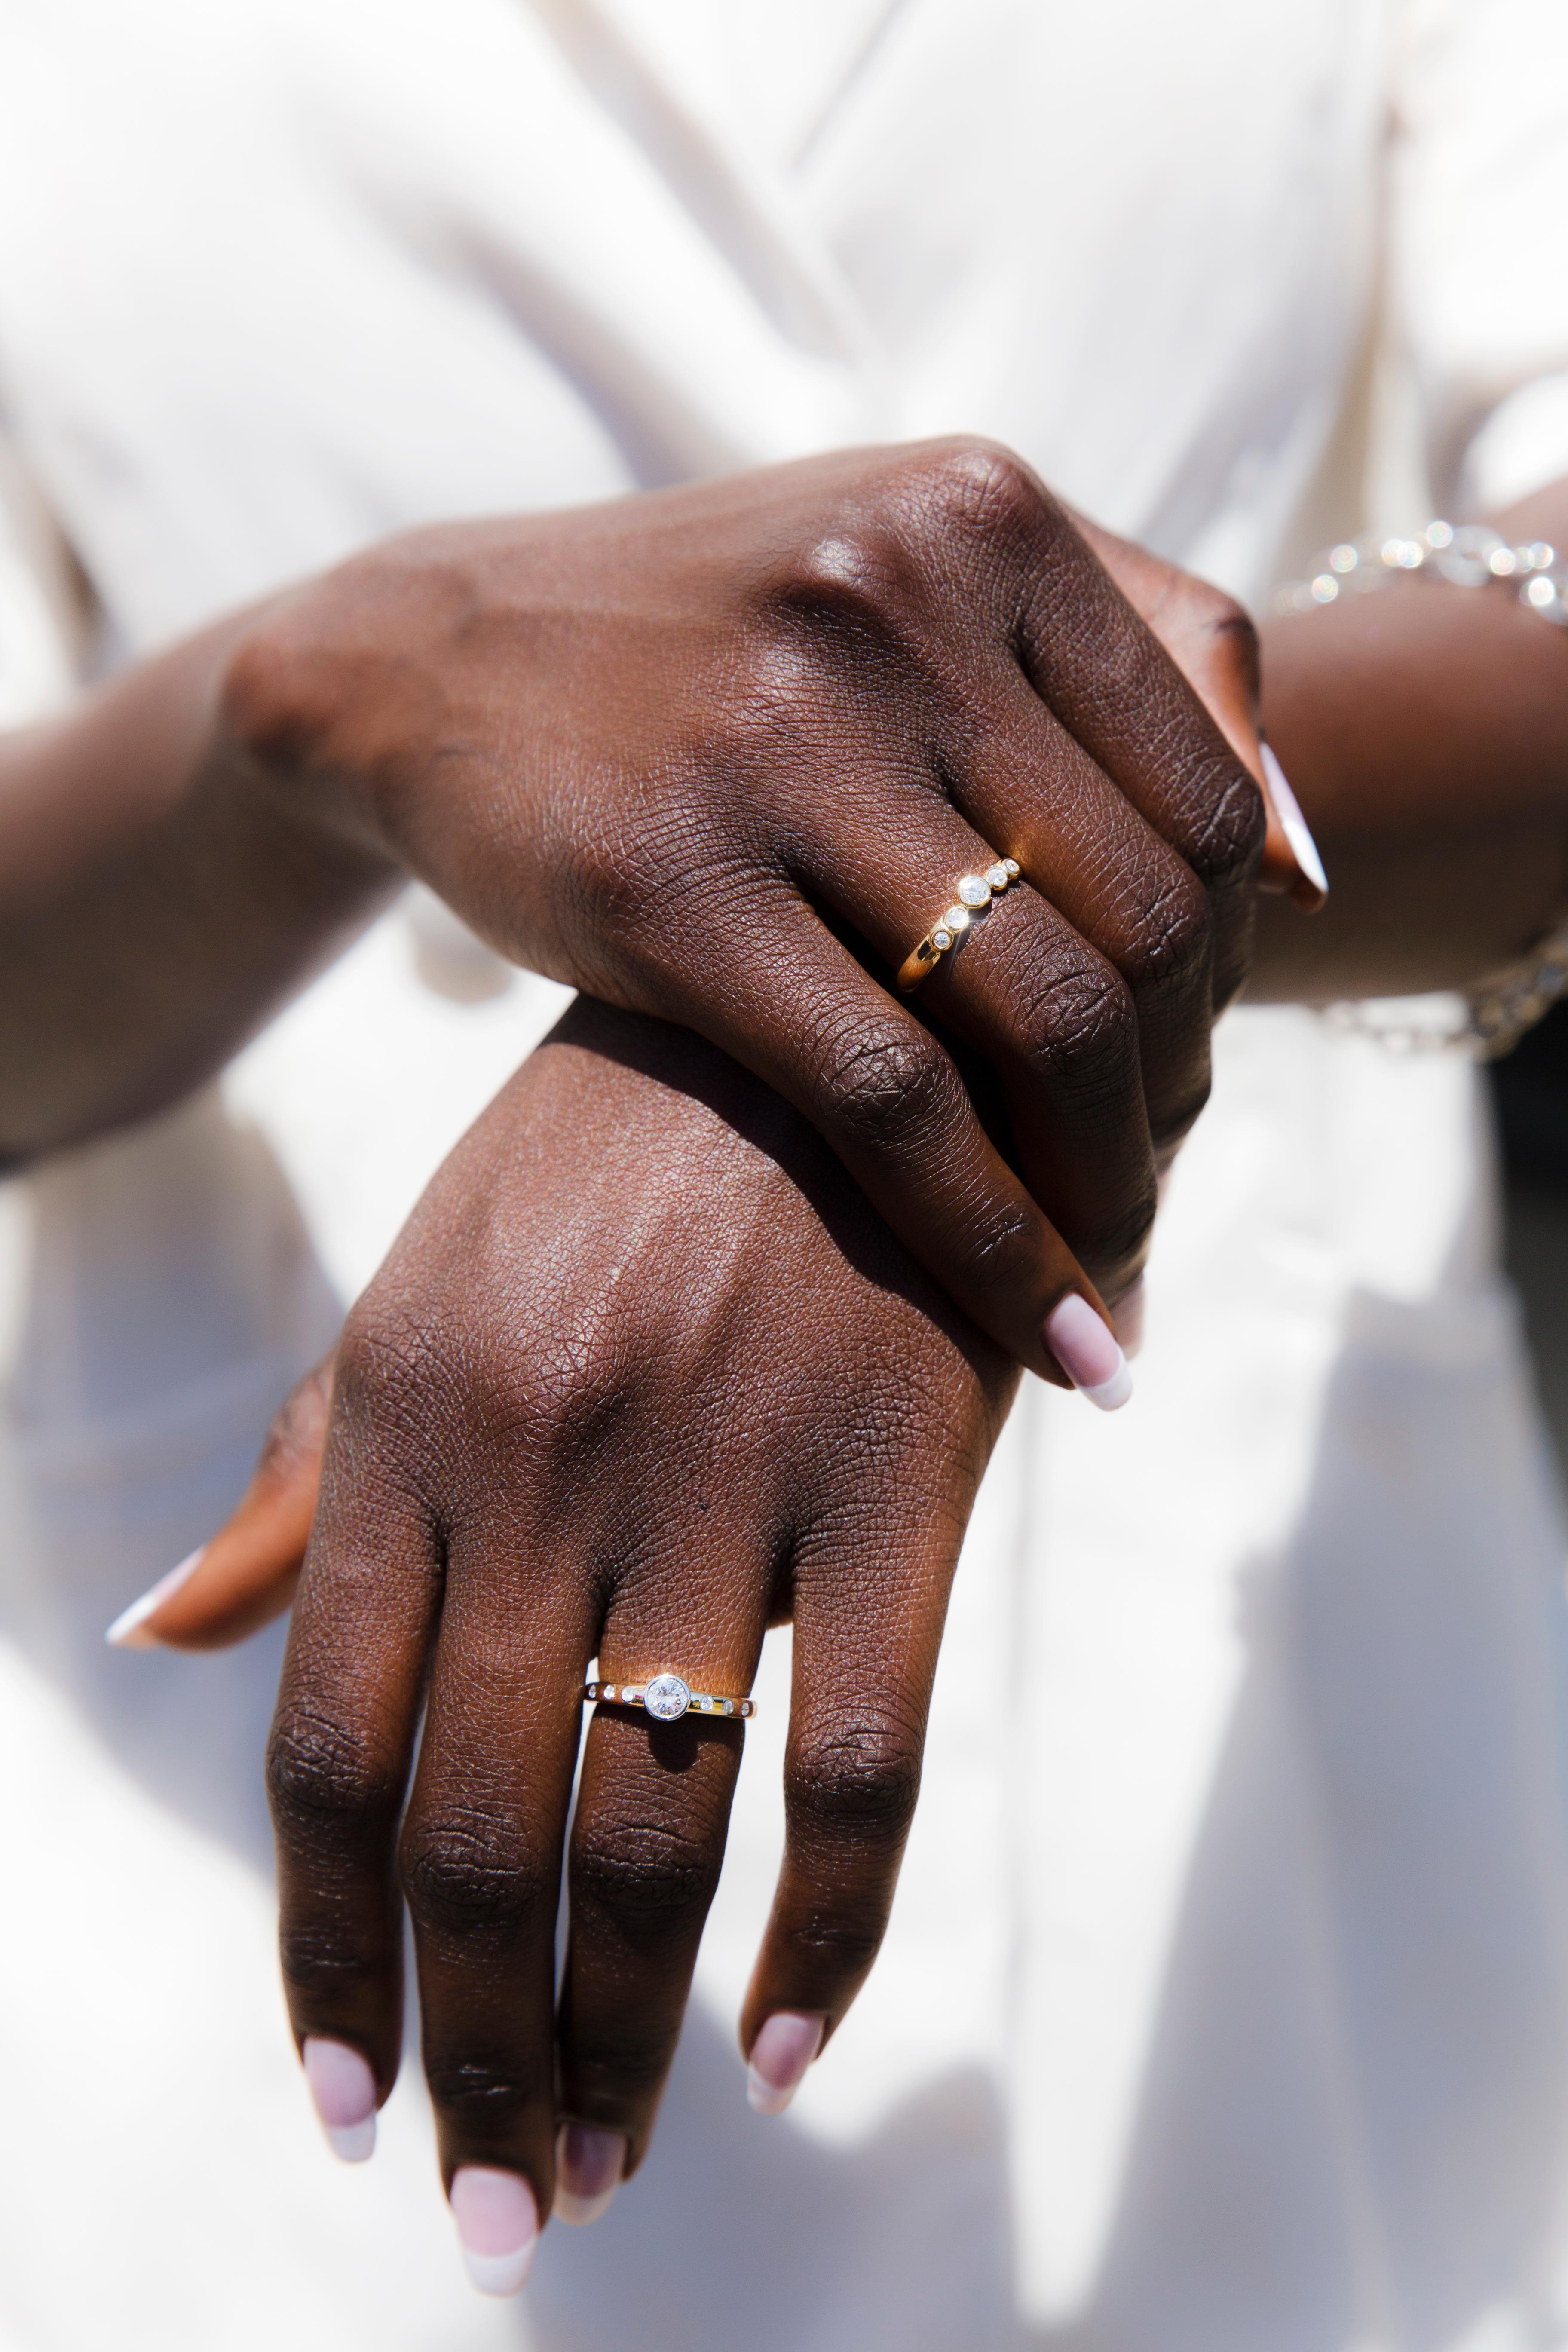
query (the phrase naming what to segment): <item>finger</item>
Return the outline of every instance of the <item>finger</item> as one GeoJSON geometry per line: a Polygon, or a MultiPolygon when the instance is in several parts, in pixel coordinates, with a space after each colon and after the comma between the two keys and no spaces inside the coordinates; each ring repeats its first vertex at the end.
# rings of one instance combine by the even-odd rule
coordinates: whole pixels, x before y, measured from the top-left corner
{"type": "MultiPolygon", "coordinates": [[[[922,981],[919,1003],[970,1045],[1002,1083],[1026,1190],[1100,1290],[1111,1301],[1136,1276],[1153,1219],[1156,1181],[1139,1001],[1100,946],[1025,878],[997,883],[997,851],[928,776],[889,766],[869,745],[857,771],[856,804],[865,812],[797,861],[796,879],[898,971],[916,941],[943,917],[964,927],[922,981]]],[[[1149,953],[1142,977],[1156,1047],[1152,1071],[1170,1130],[1178,1117],[1188,1123],[1207,1090],[1209,1021],[1206,908],[1195,880],[1104,778],[1097,779],[1116,831],[1136,841],[1093,845],[1098,863],[1121,856],[1129,871],[1117,897],[1129,904],[1144,892],[1168,903],[1160,921],[1170,944],[1169,900],[1184,884],[1196,924],[1184,972],[1163,981],[1149,953]],[[1192,1075],[1180,1093],[1173,1072],[1179,1059],[1192,1075]]],[[[1029,706],[1033,736],[1026,754],[1038,759],[1041,718],[1059,740],[1063,757],[1091,766],[1015,677],[990,698],[1029,706]]],[[[1037,840],[1038,873],[1056,889],[1057,861],[1037,840]]],[[[1121,945],[1131,925],[1102,923],[1121,945]]]]}
{"type": "MultiPolygon", "coordinates": [[[[620,2176],[629,2176],[643,2158],[680,2030],[704,1922],[717,1885],[743,1738],[742,1720],[691,1713],[662,1724],[642,1711],[605,1704],[595,1707],[585,1744],[574,1821],[570,1866],[571,1933],[558,2025],[563,2109],[568,2119],[596,2135],[597,2147],[621,2143],[620,2176]]],[[[726,1533],[704,1521],[700,1542],[681,1548],[663,1572],[647,1568],[609,1612],[601,1643],[599,1675],[616,1685],[670,1670],[696,1689],[738,1699],[749,1693],[764,1629],[772,1564],[755,1557],[755,1529],[726,1533]]]]}
{"type": "MultiPolygon", "coordinates": [[[[552,2208],[556,2113],[553,2042],[554,1957],[562,1847],[581,1727],[583,1678],[598,1633],[596,1584],[577,1559],[562,1560],[560,1574],[516,1538],[516,1475],[509,1496],[448,1534],[446,1599],[415,1780],[399,1843],[400,1875],[415,1933],[425,2063],[444,2172],[463,2235],[465,2175],[504,2176],[525,2184],[534,2223],[552,2208]]],[[[508,2249],[468,2245],[468,2252],[500,2256],[508,2249]]]]}
{"type": "Polygon", "coordinates": [[[163,1645],[194,1651],[223,1647],[240,1641],[287,1609],[295,1593],[316,1506],[331,1393],[332,1362],[328,1358],[298,1383],[270,1424],[252,1480],[236,1510],[216,1534],[134,1602],[110,1626],[104,1638],[114,1646],[139,1648],[163,1645]]]}
{"type": "Polygon", "coordinates": [[[874,1963],[883,1937],[918,1794],[931,1683],[962,1525],[921,1523],[882,1496],[875,1520],[860,1514],[805,1545],[795,1559],[794,1677],[785,1773],[785,1851],[774,1902],[742,2013],[741,2037],[752,2064],[751,2102],[765,2112],[778,2112],[818,2049],[842,2020],[874,1963]]]}
{"type": "Polygon", "coordinates": [[[1135,1017],[1142,1091],[1149,1127],[1157,1149],[1166,1150],[1188,1130],[1208,1096],[1213,1013],[1213,928],[1208,894],[1194,871],[1014,673],[994,682],[985,734],[948,763],[958,804],[984,834],[1005,832],[1010,852],[1100,961],[1121,977],[1135,1017]]]}
{"type": "Polygon", "coordinates": [[[1046,1326],[1066,1297],[1081,1297],[1110,1328],[1103,1301],[1072,1251],[988,1138],[952,1057],[920,1021],[866,973],[803,898],[781,887],[766,920],[747,917],[728,940],[722,992],[692,1008],[690,1022],[811,1119],[900,1239],[962,1309],[1016,1360],[1057,1384],[1082,1385],[1053,1349],[1046,1326]],[[781,1021],[780,1003],[799,1010],[781,1021]]]}
{"type": "Polygon", "coordinates": [[[1317,911],[1326,900],[1328,886],[1320,853],[1278,762],[1263,743],[1260,731],[1260,663],[1257,633],[1240,606],[1222,592],[1065,509],[1075,527],[1185,676],[1263,793],[1268,822],[1258,872],[1259,890],[1289,896],[1303,911],[1317,911]]]}
{"type": "Polygon", "coordinates": [[[1245,980],[1250,946],[1254,883],[1266,823],[1259,787],[1186,678],[1032,470],[1005,450],[963,444],[927,478],[927,494],[964,513],[968,529],[947,542],[967,550],[952,566],[952,593],[973,609],[977,582],[984,583],[1027,681],[1069,732],[1196,876],[1208,896],[1214,940],[1212,982],[1215,1004],[1227,1003],[1245,980]]]}
{"type": "MultiPolygon", "coordinates": [[[[323,1461],[321,1498],[300,1585],[268,1754],[268,1788],[277,1845],[282,1971],[289,2011],[324,2123],[338,2130],[352,2124],[312,2057],[310,2044],[326,2042],[367,2069],[372,2102],[384,2098],[397,2074],[402,2032],[402,1919],[394,1844],[415,1741],[426,1655],[441,1601],[441,1552],[437,1532],[401,1463],[395,1431],[428,1425],[428,1397],[397,1396],[407,1369],[388,1379],[374,1349],[352,1332],[339,1352],[333,1419],[323,1461]]],[[[331,2059],[337,2091],[354,2068],[331,2059]]]]}

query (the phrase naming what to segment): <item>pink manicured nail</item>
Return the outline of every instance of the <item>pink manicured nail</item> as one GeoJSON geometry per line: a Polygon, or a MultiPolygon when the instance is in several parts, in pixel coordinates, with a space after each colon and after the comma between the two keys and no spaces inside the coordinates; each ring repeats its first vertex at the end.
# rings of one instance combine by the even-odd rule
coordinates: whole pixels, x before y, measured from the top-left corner
{"type": "Polygon", "coordinates": [[[1060,1300],[1045,1323],[1045,1338],[1053,1354],[1078,1391],[1103,1412],[1115,1411],[1126,1402],[1131,1392],[1131,1377],[1121,1346],[1102,1318],[1080,1294],[1068,1293],[1060,1300]]]}
{"type": "Polygon", "coordinates": [[[786,2109],[821,2045],[826,2021],[819,2014],[775,2012],[765,2021],[753,2043],[749,2061],[747,2094],[750,2105],[759,2114],[776,2115],[786,2109]]]}
{"type": "Polygon", "coordinates": [[[563,2126],[557,2137],[557,2177],[553,2207],[555,2218],[578,2226],[596,2221],[608,2207],[621,2180],[627,2142],[621,2134],[572,2121],[563,2126]]]}
{"type": "Polygon", "coordinates": [[[346,2163],[361,2163],[370,2158],[375,2145],[376,2084],[370,2065],[357,2050],[328,2037],[308,2037],[303,2044],[302,2062],[309,2090],[327,2140],[336,2155],[346,2163]]]}
{"type": "Polygon", "coordinates": [[[107,1629],[104,1637],[109,1645],[146,1649],[158,1646],[155,1637],[141,1630],[160,1606],[189,1580],[204,1556],[205,1546],[192,1552],[121,1613],[107,1629]]]}
{"type": "Polygon", "coordinates": [[[1261,760],[1277,814],[1293,855],[1320,902],[1329,895],[1329,881],[1321,856],[1299,803],[1272,748],[1265,741],[1260,747],[1261,760]]]}
{"type": "Polygon", "coordinates": [[[522,2286],[531,2263],[539,2232],[538,2210],[530,2185],[518,2173],[471,2165],[458,2170],[451,2187],[450,2200],[463,2260],[471,2282],[481,2294],[500,2297],[513,2294],[522,2286]]]}

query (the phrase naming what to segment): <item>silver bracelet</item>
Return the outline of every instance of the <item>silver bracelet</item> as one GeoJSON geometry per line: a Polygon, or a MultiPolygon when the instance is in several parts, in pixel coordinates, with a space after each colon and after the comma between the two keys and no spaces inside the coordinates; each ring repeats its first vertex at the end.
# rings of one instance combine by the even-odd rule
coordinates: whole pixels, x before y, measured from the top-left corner
{"type": "MultiPolygon", "coordinates": [[[[1552,625],[1568,627],[1568,567],[1545,541],[1513,546],[1487,525],[1450,525],[1438,519],[1413,537],[1364,537],[1325,550],[1306,579],[1284,584],[1273,594],[1272,608],[1279,614],[1302,614],[1336,603],[1344,595],[1379,591],[1399,576],[1420,573],[1465,589],[1514,584],[1518,602],[1552,625]]],[[[1394,1053],[1458,1052],[1481,1061],[1501,1057],[1568,992],[1568,919],[1566,916],[1528,955],[1476,982],[1462,994],[1466,1009],[1462,1022],[1446,1027],[1383,1018],[1364,1003],[1339,1003],[1324,1007],[1323,1017],[1337,1029],[1371,1036],[1394,1053]]]]}
{"type": "Polygon", "coordinates": [[[1378,591],[1402,576],[1421,573],[1466,589],[1516,583],[1517,600],[1544,621],[1568,628],[1568,562],[1560,562],[1555,548],[1544,541],[1512,546],[1490,527],[1433,521],[1414,537],[1364,537],[1324,550],[1307,578],[1281,585],[1273,594],[1272,608],[1279,615],[1306,613],[1338,602],[1343,595],[1378,591]]]}

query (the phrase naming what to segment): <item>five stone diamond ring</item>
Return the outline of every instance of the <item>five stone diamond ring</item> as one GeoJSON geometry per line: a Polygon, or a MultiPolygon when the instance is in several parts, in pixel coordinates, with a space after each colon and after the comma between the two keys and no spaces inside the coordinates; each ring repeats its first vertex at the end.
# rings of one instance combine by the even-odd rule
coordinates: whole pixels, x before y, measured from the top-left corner
{"type": "Polygon", "coordinates": [[[971,924],[973,913],[980,910],[1021,876],[1018,862],[1009,857],[996,860],[980,873],[964,874],[957,883],[955,903],[950,906],[906,959],[897,974],[897,987],[908,993],[922,982],[971,924]]]}
{"type": "Polygon", "coordinates": [[[681,1676],[667,1671],[644,1683],[591,1682],[584,1685],[583,1700],[643,1708],[660,1721],[674,1721],[689,1712],[728,1717],[745,1718],[756,1714],[755,1702],[749,1698],[735,1698],[693,1690],[681,1676]]]}

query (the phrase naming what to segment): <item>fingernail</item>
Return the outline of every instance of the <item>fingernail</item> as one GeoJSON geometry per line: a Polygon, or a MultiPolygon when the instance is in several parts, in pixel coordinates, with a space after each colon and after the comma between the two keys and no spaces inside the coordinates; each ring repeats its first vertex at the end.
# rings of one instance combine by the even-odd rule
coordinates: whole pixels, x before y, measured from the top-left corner
{"type": "Polygon", "coordinates": [[[1111,1412],[1125,1404],[1131,1392],[1131,1377],[1123,1351],[1108,1326],[1081,1295],[1068,1292],[1058,1304],[1045,1324],[1045,1340],[1076,1389],[1101,1411],[1111,1412]]]}
{"type": "Polygon", "coordinates": [[[372,2157],[375,2143],[376,2084],[370,2065],[357,2050],[330,2038],[308,2037],[303,2043],[302,2062],[308,2087],[325,2136],[334,2153],[345,2163],[361,2163],[372,2157]]]}
{"type": "Polygon", "coordinates": [[[1272,748],[1265,741],[1260,748],[1262,763],[1279,823],[1290,848],[1310,887],[1310,904],[1318,904],[1329,895],[1329,881],[1316,845],[1299,803],[1272,748]]]}
{"type": "Polygon", "coordinates": [[[1114,1333],[1129,1360],[1137,1356],[1142,1343],[1145,1314],[1145,1279],[1141,1276],[1111,1309],[1114,1333]]]}
{"type": "Polygon", "coordinates": [[[472,2284],[482,2294],[499,2297],[515,2294],[528,2276],[539,2233],[538,2210],[530,2186],[518,2173],[474,2165],[457,2171],[449,2196],[464,2263],[472,2284]]]}
{"type": "Polygon", "coordinates": [[[750,2106],[759,2114],[774,2115],[784,2112],[821,2046],[826,2021],[819,2014],[775,2012],[765,2021],[753,2043],[749,2061],[747,2093],[750,2106]]]}
{"type": "Polygon", "coordinates": [[[109,1625],[104,1637],[107,1643],[114,1646],[143,1649],[157,1646],[155,1637],[141,1630],[160,1606],[186,1582],[202,1559],[206,1547],[202,1546],[191,1553],[128,1607],[109,1625]]]}
{"type": "Polygon", "coordinates": [[[598,2219],[607,2209],[621,2180],[627,2142],[620,2133],[574,2122],[563,2125],[556,2142],[557,2176],[553,2204],[555,2218],[574,2225],[585,2225],[598,2219]]]}

